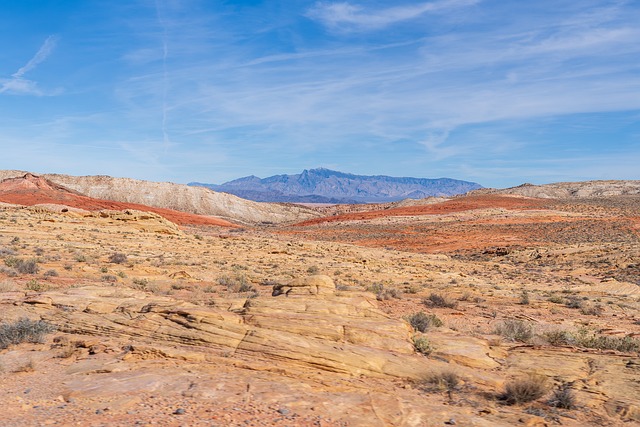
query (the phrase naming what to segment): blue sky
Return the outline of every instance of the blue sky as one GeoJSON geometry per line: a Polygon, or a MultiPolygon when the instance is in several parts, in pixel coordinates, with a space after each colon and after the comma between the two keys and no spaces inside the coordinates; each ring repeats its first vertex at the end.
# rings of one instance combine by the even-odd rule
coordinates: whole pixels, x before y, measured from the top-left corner
{"type": "Polygon", "coordinates": [[[350,173],[464,179],[494,187],[595,179],[640,179],[640,1],[571,0],[503,1],[490,0],[380,1],[191,1],[5,0],[0,8],[0,168],[84,175],[102,174],[159,181],[219,183],[250,174],[262,177],[322,166],[350,173]]]}

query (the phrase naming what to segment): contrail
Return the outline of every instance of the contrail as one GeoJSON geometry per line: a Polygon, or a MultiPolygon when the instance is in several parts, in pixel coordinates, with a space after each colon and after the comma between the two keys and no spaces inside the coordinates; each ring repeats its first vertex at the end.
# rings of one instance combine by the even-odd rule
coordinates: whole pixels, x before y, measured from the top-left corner
{"type": "Polygon", "coordinates": [[[167,105],[168,83],[168,77],[166,61],[168,56],[167,31],[166,23],[162,17],[160,1],[156,0],[156,9],[158,22],[162,27],[163,63],[162,97],[162,123],[161,128],[163,135],[163,140],[164,152],[166,154],[171,143],[167,129],[167,105]]]}
{"type": "Polygon", "coordinates": [[[58,39],[58,36],[50,35],[45,41],[36,54],[22,67],[11,76],[17,79],[22,78],[23,75],[34,68],[48,57],[54,49],[58,39]]]}

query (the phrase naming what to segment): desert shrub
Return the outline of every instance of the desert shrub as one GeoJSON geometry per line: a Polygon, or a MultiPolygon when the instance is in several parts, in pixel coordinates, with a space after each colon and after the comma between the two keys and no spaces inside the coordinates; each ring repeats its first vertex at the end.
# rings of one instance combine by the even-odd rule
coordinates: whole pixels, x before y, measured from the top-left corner
{"type": "Polygon", "coordinates": [[[566,307],[576,309],[581,309],[583,306],[583,302],[580,298],[575,296],[571,296],[566,300],[565,305],[566,307]]]}
{"type": "Polygon", "coordinates": [[[604,350],[614,350],[622,352],[640,352],[640,340],[627,336],[622,337],[618,336],[605,335],[601,335],[586,329],[581,329],[575,334],[573,334],[576,345],[583,347],[604,350]]]}
{"type": "Polygon", "coordinates": [[[123,253],[115,252],[109,256],[109,262],[112,263],[119,264],[123,264],[127,262],[127,255],[123,253]]]}
{"type": "Polygon", "coordinates": [[[26,260],[11,256],[4,259],[4,261],[7,267],[13,268],[22,274],[36,274],[39,269],[36,259],[32,259],[26,260]]]}
{"type": "Polygon", "coordinates": [[[419,383],[422,388],[431,391],[447,391],[448,393],[452,393],[460,388],[461,378],[455,371],[449,370],[442,370],[444,371],[435,372],[428,374],[422,378],[421,378],[419,383]]]}
{"type": "Polygon", "coordinates": [[[54,269],[50,269],[46,271],[45,271],[43,275],[46,277],[56,277],[58,276],[58,272],[54,269]]]}
{"type": "Polygon", "coordinates": [[[22,318],[13,323],[8,323],[4,322],[0,324],[0,349],[4,349],[10,346],[25,342],[36,343],[40,343],[44,341],[44,336],[56,330],[55,326],[42,320],[34,321],[27,318],[22,318]]]}
{"type": "Polygon", "coordinates": [[[420,353],[425,355],[429,355],[433,350],[433,348],[430,343],[428,339],[425,337],[415,336],[413,339],[413,344],[415,349],[420,353]]]}
{"type": "Polygon", "coordinates": [[[246,292],[253,291],[257,290],[253,287],[244,274],[237,274],[233,276],[224,275],[219,277],[217,281],[219,285],[226,287],[228,292],[246,292]]]}
{"type": "Polygon", "coordinates": [[[34,274],[38,273],[39,269],[36,259],[30,259],[28,260],[19,260],[15,267],[19,273],[24,274],[34,274]]]}
{"type": "Polygon", "coordinates": [[[443,322],[436,315],[432,314],[427,314],[421,311],[407,316],[407,321],[410,323],[414,330],[421,332],[424,332],[432,327],[439,327],[443,325],[443,322]]]}
{"type": "Polygon", "coordinates": [[[604,311],[604,307],[602,305],[598,304],[590,305],[592,304],[586,304],[582,306],[580,310],[583,315],[591,315],[598,316],[602,315],[604,311]]]}
{"type": "Polygon", "coordinates": [[[380,283],[374,283],[368,286],[367,286],[366,290],[375,294],[381,293],[384,289],[384,284],[380,283]]]}
{"type": "Polygon", "coordinates": [[[12,249],[10,248],[0,247],[0,257],[4,257],[11,256],[15,255],[17,253],[12,249]]]}
{"type": "Polygon", "coordinates": [[[562,330],[554,330],[545,332],[542,336],[548,343],[554,346],[573,345],[575,344],[575,340],[573,336],[568,331],[562,330]]]}
{"type": "Polygon", "coordinates": [[[546,377],[531,375],[530,376],[509,382],[505,386],[505,390],[499,395],[499,399],[510,405],[526,403],[536,400],[542,397],[547,392],[546,377]]]}
{"type": "Polygon", "coordinates": [[[454,308],[457,306],[457,301],[450,298],[437,293],[431,293],[428,297],[423,300],[423,302],[425,305],[433,307],[454,308]]]}
{"type": "Polygon", "coordinates": [[[401,298],[401,294],[397,289],[393,288],[383,288],[381,291],[376,294],[376,299],[380,301],[392,299],[399,299],[401,298]]]}
{"type": "Polygon", "coordinates": [[[105,282],[113,283],[117,282],[117,278],[115,275],[111,275],[107,274],[101,276],[101,280],[105,282]]]}
{"type": "Polygon", "coordinates": [[[27,282],[25,286],[27,290],[29,290],[37,292],[44,292],[44,291],[48,290],[48,285],[40,283],[36,279],[32,279],[27,282]]]}
{"type": "Polygon", "coordinates": [[[506,319],[497,324],[495,329],[495,333],[503,337],[512,341],[528,342],[534,336],[533,327],[529,323],[519,320],[506,319]]]}
{"type": "Polygon", "coordinates": [[[0,273],[7,275],[9,277],[16,277],[18,276],[18,272],[15,269],[11,268],[6,268],[2,267],[4,268],[0,268],[0,273]]]}
{"type": "Polygon", "coordinates": [[[520,297],[520,304],[523,305],[529,305],[530,303],[530,301],[529,294],[527,290],[523,290],[520,297]]]}
{"type": "Polygon", "coordinates": [[[568,345],[589,348],[604,350],[613,350],[623,352],[640,352],[640,340],[627,336],[622,337],[618,336],[602,335],[584,328],[575,332],[571,332],[563,330],[549,331],[543,334],[543,337],[549,344],[558,346],[563,345],[568,345]]]}
{"type": "Polygon", "coordinates": [[[314,266],[310,266],[307,270],[307,273],[312,274],[317,274],[319,271],[319,267],[315,265],[312,265],[314,266]]]}
{"type": "Polygon", "coordinates": [[[132,281],[132,287],[135,289],[139,290],[143,290],[143,291],[148,289],[149,283],[148,279],[144,278],[133,278],[132,281]]]}
{"type": "Polygon", "coordinates": [[[244,282],[238,288],[238,292],[249,292],[256,293],[258,292],[256,288],[252,285],[250,283],[244,282]]]}
{"type": "Polygon", "coordinates": [[[548,404],[553,407],[564,409],[574,409],[576,406],[576,400],[575,395],[573,391],[568,383],[563,383],[558,387],[553,390],[553,396],[549,399],[548,404]]]}
{"type": "Polygon", "coordinates": [[[565,299],[562,297],[558,295],[552,295],[547,298],[547,300],[550,302],[558,304],[562,304],[565,303],[565,299]]]}
{"type": "Polygon", "coordinates": [[[347,285],[342,283],[336,282],[336,290],[339,291],[347,291],[351,289],[351,287],[347,285]]]}

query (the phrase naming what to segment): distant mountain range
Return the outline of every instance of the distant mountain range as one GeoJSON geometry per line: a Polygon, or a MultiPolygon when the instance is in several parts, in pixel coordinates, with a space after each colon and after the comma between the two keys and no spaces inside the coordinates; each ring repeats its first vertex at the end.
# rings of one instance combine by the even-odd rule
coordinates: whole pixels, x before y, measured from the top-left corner
{"type": "Polygon", "coordinates": [[[287,175],[277,175],[262,179],[255,176],[243,177],[220,185],[192,182],[187,185],[207,187],[215,191],[229,193],[246,199],[263,202],[320,203],[378,203],[391,202],[409,198],[418,199],[434,196],[451,196],[465,193],[483,187],[477,183],[446,178],[431,179],[406,177],[374,176],[355,175],[322,168],[304,170],[301,174],[287,175]]]}

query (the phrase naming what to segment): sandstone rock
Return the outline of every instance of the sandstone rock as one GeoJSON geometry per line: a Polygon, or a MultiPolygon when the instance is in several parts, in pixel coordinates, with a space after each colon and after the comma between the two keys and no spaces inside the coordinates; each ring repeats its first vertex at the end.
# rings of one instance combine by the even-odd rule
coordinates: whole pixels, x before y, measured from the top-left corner
{"type": "Polygon", "coordinates": [[[434,348],[432,355],[449,361],[453,361],[459,364],[470,367],[490,370],[502,366],[497,360],[505,360],[508,354],[506,350],[490,346],[486,340],[458,334],[445,332],[438,332],[429,335],[429,339],[434,348]]]}
{"type": "Polygon", "coordinates": [[[330,277],[323,275],[314,275],[306,277],[295,279],[286,284],[276,284],[273,288],[273,296],[277,296],[283,294],[287,296],[292,295],[332,295],[335,291],[335,284],[330,277]]]}

